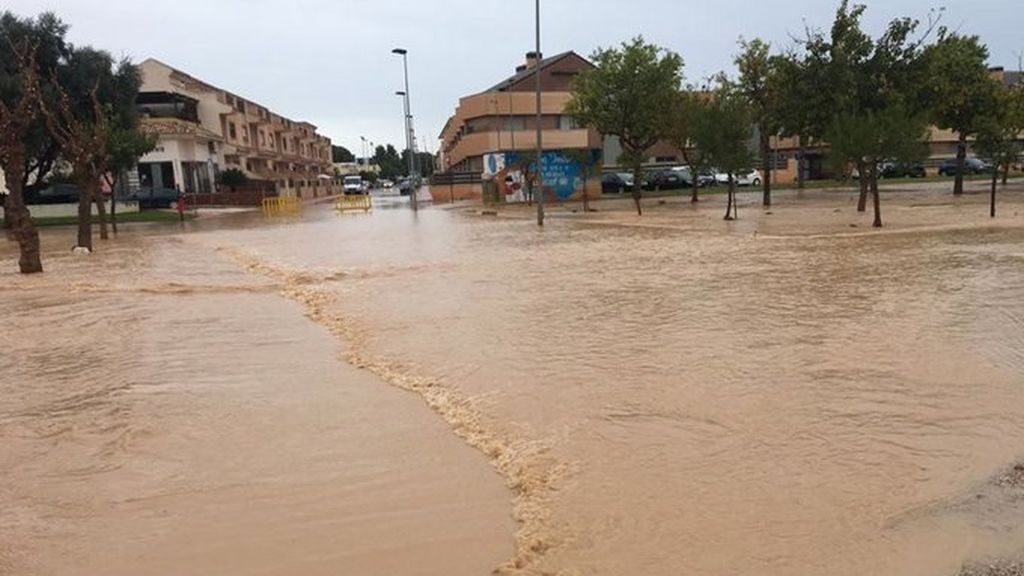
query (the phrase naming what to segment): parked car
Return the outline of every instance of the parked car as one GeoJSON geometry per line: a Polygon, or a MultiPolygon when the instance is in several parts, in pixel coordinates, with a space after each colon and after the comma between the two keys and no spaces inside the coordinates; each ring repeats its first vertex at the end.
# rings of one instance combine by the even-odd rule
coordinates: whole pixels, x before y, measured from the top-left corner
{"type": "Polygon", "coordinates": [[[632,190],[634,183],[634,177],[632,174],[619,172],[620,173],[606,173],[602,175],[602,189],[603,193],[620,193],[632,190]]]}
{"type": "MultiPolygon", "coordinates": [[[[964,174],[972,175],[990,172],[992,169],[991,165],[984,161],[976,158],[966,158],[964,165],[964,174]]],[[[939,174],[943,176],[955,176],[957,172],[957,158],[951,158],[943,161],[940,165],[939,170],[939,174]]]]}
{"type": "Polygon", "coordinates": [[[140,210],[144,210],[163,209],[170,208],[177,203],[181,195],[178,190],[169,188],[157,187],[159,188],[144,188],[131,195],[128,199],[138,203],[140,210]]]}
{"type": "Polygon", "coordinates": [[[35,193],[28,195],[25,199],[26,204],[33,205],[72,204],[78,203],[79,199],[79,191],[76,186],[69,184],[53,184],[48,187],[35,193]]]}
{"type": "MultiPolygon", "coordinates": [[[[697,174],[697,181],[698,187],[702,188],[716,185],[716,182],[714,172],[708,169],[704,169],[697,174]]],[[[687,166],[681,166],[672,169],[682,174],[688,183],[689,186],[692,187],[693,179],[693,172],[691,167],[687,166]]]]}
{"type": "Polygon", "coordinates": [[[680,170],[671,169],[661,171],[648,178],[645,184],[644,188],[649,191],[658,190],[675,190],[692,187],[689,175],[680,170]]]}
{"type": "Polygon", "coordinates": [[[705,168],[699,172],[697,177],[700,187],[704,187],[713,186],[717,185],[717,181],[715,177],[715,173],[713,170],[705,168]]]}
{"type": "MultiPolygon", "coordinates": [[[[738,186],[752,186],[756,187],[762,185],[761,173],[755,170],[746,173],[738,174],[734,176],[735,181],[738,186]]],[[[729,181],[729,175],[721,172],[715,172],[715,179],[718,184],[723,184],[727,185],[729,181]]]]}
{"type": "Polygon", "coordinates": [[[919,163],[893,162],[886,162],[879,165],[879,175],[883,178],[924,178],[926,175],[926,171],[923,165],[919,163]]]}

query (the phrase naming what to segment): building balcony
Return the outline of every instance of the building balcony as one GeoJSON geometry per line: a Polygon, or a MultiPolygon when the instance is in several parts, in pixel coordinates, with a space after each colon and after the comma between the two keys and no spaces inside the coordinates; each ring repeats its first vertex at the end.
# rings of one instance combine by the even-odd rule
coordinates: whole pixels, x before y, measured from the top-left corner
{"type": "MultiPolygon", "coordinates": [[[[465,135],[446,155],[451,164],[455,165],[468,158],[501,151],[519,150],[523,151],[536,149],[536,131],[510,132],[494,132],[474,133],[465,135]]],[[[542,130],[542,146],[546,150],[590,148],[594,149],[601,148],[601,140],[595,132],[585,129],[576,129],[572,130],[542,130]]]]}
{"type": "Polygon", "coordinates": [[[224,141],[219,135],[202,127],[202,125],[196,122],[175,118],[153,118],[140,118],[140,130],[145,133],[159,137],[189,137],[205,141],[224,141]]]}

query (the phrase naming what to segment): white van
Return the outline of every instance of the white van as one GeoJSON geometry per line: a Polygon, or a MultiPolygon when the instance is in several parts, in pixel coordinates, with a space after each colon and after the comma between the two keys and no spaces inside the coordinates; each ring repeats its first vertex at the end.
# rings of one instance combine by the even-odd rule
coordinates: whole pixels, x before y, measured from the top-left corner
{"type": "Polygon", "coordinates": [[[364,186],[362,177],[357,175],[352,176],[347,176],[344,178],[343,185],[344,192],[349,195],[354,194],[362,194],[364,191],[364,186]]]}

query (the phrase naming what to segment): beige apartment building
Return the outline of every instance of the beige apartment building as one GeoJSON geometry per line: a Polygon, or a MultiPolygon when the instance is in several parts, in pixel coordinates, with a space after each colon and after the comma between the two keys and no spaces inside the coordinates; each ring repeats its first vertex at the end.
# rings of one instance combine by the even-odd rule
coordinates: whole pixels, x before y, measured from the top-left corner
{"type": "Polygon", "coordinates": [[[290,120],[257,103],[207,83],[155,59],[147,59],[140,66],[143,82],[137,102],[143,130],[159,137],[156,149],[140,160],[135,186],[176,188],[189,193],[207,194],[216,191],[217,174],[228,169],[239,169],[262,190],[271,190],[282,196],[313,198],[336,193],[330,139],[317,133],[317,127],[309,122],[290,120]]]}
{"type": "MultiPolygon", "coordinates": [[[[602,147],[601,138],[597,132],[576,126],[574,120],[563,112],[571,97],[570,85],[573,77],[593,65],[574,52],[566,52],[546,59],[539,59],[535,53],[527,54],[525,63],[517,67],[513,75],[485,91],[461,98],[454,115],[449,118],[440,135],[439,166],[450,175],[465,175],[455,187],[455,196],[464,198],[481,197],[484,182],[493,182],[511,197],[522,183],[517,164],[522,153],[536,149],[536,72],[539,65],[541,78],[541,115],[542,143],[545,154],[545,183],[547,194],[565,199],[581,191],[577,174],[570,163],[559,161],[558,154],[568,150],[591,150],[596,156],[602,147]]],[[[450,193],[449,188],[443,186],[442,197],[450,193]]],[[[600,191],[599,181],[595,190],[600,191]]]]}

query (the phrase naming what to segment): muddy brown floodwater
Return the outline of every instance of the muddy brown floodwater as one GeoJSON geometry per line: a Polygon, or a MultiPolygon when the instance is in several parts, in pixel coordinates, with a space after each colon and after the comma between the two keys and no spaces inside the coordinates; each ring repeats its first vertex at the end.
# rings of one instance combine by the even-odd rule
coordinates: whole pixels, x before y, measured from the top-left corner
{"type": "Polygon", "coordinates": [[[653,206],[642,220],[608,202],[586,219],[557,209],[542,232],[514,209],[494,219],[459,210],[379,209],[371,215],[337,217],[329,208],[309,208],[301,219],[265,221],[260,215],[208,220],[186,231],[140,227],[88,259],[63,255],[60,233],[49,235],[48,274],[28,279],[14,276],[11,247],[0,247],[0,574],[474,574],[503,573],[579,575],[951,576],[989,559],[1010,567],[1024,550],[1024,491],[1015,476],[1024,457],[1024,208],[1019,194],[1006,197],[1000,219],[990,223],[981,197],[959,199],[918,191],[886,198],[888,231],[870,232],[844,192],[782,198],[770,214],[746,205],[737,224],[725,225],[718,199],[696,208],[677,202],[653,206]]]}

